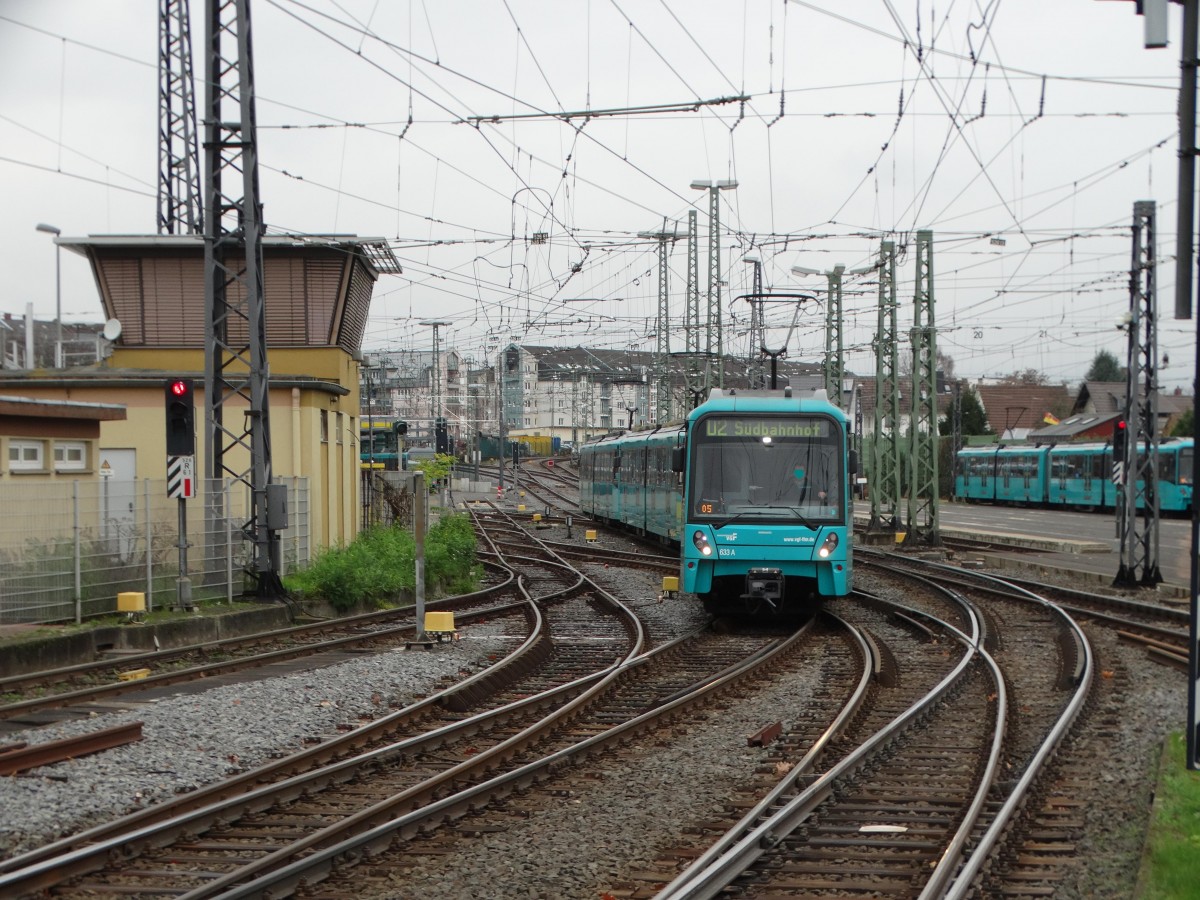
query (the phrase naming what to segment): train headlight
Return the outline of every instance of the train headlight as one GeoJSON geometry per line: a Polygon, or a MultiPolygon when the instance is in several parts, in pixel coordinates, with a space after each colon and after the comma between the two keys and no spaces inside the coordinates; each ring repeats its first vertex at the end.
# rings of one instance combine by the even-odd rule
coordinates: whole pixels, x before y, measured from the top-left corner
{"type": "Polygon", "coordinates": [[[825,539],[818,550],[818,556],[824,559],[829,557],[838,545],[839,541],[836,533],[831,532],[825,539]]]}
{"type": "Polygon", "coordinates": [[[712,546],[703,530],[695,530],[692,536],[693,543],[702,556],[711,556],[713,552],[712,546]]]}

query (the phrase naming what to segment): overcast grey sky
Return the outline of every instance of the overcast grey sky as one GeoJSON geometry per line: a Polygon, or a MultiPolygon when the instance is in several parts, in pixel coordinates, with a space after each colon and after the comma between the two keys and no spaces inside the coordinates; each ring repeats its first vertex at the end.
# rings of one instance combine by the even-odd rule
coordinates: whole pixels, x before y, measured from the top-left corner
{"type": "MultiPolygon", "coordinates": [[[[688,187],[693,180],[737,179],[738,188],[721,194],[722,265],[728,299],[750,291],[749,253],[762,259],[768,288],[823,292],[825,278],[792,276],[791,267],[868,266],[885,238],[901,245],[901,331],[912,323],[915,229],[932,229],[938,348],[955,360],[956,374],[974,377],[1038,368],[1052,381],[1078,382],[1099,349],[1126,357],[1116,321],[1127,308],[1133,202],[1158,202],[1160,341],[1164,385],[1192,388],[1196,323],[1173,319],[1179,12],[1172,8],[1171,47],[1147,51],[1133,3],[1089,0],[885,0],[786,2],[782,0],[252,0],[262,199],[269,231],[386,237],[405,269],[376,286],[367,349],[427,349],[432,337],[420,320],[446,320],[448,344],[479,359],[509,341],[653,350],[657,304],[656,245],[637,234],[685,227],[688,208],[699,209],[701,282],[707,278],[707,196],[688,187]],[[563,119],[546,113],[619,110],[622,114],[563,119]]],[[[152,234],[156,226],[157,3],[146,0],[6,0],[0,7],[0,218],[4,273],[0,311],[54,315],[54,251],[40,221],[70,234],[152,234]]],[[[872,275],[847,279],[844,304],[849,368],[870,376],[878,289],[872,275]]],[[[64,318],[99,321],[102,310],[84,260],[63,253],[64,318]]],[[[822,296],[804,307],[788,357],[817,360],[824,348],[822,296]]],[[[687,242],[680,240],[671,252],[672,349],[682,349],[687,242]]],[[[748,352],[746,303],[726,301],[726,349],[748,352]]],[[[793,309],[772,303],[768,344],[782,343],[793,309]]],[[[192,0],[196,72],[203,74],[203,3],[192,0]]]]}

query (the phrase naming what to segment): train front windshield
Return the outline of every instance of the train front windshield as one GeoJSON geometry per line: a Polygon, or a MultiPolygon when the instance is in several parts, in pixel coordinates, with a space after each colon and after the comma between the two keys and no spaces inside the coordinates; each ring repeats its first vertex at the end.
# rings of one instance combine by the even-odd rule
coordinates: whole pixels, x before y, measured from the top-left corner
{"type": "Polygon", "coordinates": [[[844,517],[844,453],[841,427],[829,416],[781,416],[725,414],[705,417],[696,424],[691,439],[693,456],[689,484],[689,520],[698,521],[725,520],[735,515],[740,520],[793,521],[799,518],[811,523],[842,521],[844,517]]]}

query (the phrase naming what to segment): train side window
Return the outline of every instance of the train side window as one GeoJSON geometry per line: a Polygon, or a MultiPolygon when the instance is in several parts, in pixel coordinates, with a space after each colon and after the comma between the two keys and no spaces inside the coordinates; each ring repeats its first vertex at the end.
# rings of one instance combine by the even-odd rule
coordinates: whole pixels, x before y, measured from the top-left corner
{"type": "Polygon", "coordinates": [[[1172,453],[1160,453],[1159,458],[1159,479],[1163,481],[1176,482],[1176,470],[1177,456],[1172,453]]]}

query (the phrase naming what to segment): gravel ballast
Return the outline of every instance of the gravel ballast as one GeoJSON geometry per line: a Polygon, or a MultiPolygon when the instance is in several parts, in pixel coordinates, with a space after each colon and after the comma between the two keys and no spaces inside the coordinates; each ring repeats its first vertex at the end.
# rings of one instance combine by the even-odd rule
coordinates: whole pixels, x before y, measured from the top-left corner
{"type": "Polygon", "coordinates": [[[503,633],[503,626],[488,624],[462,629],[462,641],[437,644],[432,651],[399,649],[301,673],[173,696],[135,710],[69,721],[11,735],[8,740],[41,743],[135,721],[143,721],[143,741],[0,779],[0,807],[6,811],[0,826],[0,850],[12,855],[252,768],[337,733],[340,726],[355,725],[390,712],[389,704],[400,707],[493,654],[509,652],[519,641],[503,633]]]}
{"type": "MultiPolygon", "coordinates": [[[[461,641],[436,644],[432,650],[394,650],[304,672],[180,694],[128,711],[73,720],[9,735],[6,740],[39,744],[135,721],[144,722],[142,741],[0,779],[0,850],[8,857],[223,779],[331,737],[349,725],[357,725],[405,705],[451,679],[457,680],[485,665],[490,656],[507,654],[521,642],[509,625],[488,623],[460,628],[461,641]]],[[[696,604],[679,598],[658,602],[656,578],[635,572],[612,583],[642,616],[653,639],[660,642],[699,628],[706,618],[695,610],[696,604]]]]}
{"type": "MultiPolygon", "coordinates": [[[[0,825],[0,846],[11,855],[250,768],[388,711],[484,663],[491,654],[508,652],[516,643],[500,624],[464,628],[461,643],[439,645],[432,651],[392,651],[298,674],[170,697],[138,710],[32,730],[9,739],[43,742],[127,721],[144,721],[144,741],[0,781],[0,802],[6,814],[0,825]]],[[[484,860],[467,871],[418,871],[369,897],[457,898],[471,896],[539,898],[594,897],[630,870],[652,862],[666,822],[700,819],[723,808],[734,786],[767,752],[747,747],[745,738],[767,722],[785,717],[788,706],[805,703],[817,685],[798,676],[778,681],[760,695],[735,704],[649,753],[649,764],[608,768],[597,760],[595,784],[551,810],[541,811],[485,838],[484,860]]],[[[1132,897],[1163,737],[1183,725],[1186,708],[1186,677],[1149,660],[1133,647],[1093,633],[1100,656],[1123,670],[1129,695],[1120,702],[1119,730],[1105,741],[1087,808],[1087,830],[1078,840],[1078,867],[1058,895],[1064,899],[1132,897]]],[[[590,573],[610,591],[629,598],[656,643],[693,631],[707,619],[693,598],[658,599],[658,577],[595,566],[590,573]]],[[[872,587],[862,576],[859,587],[872,587]]]]}

